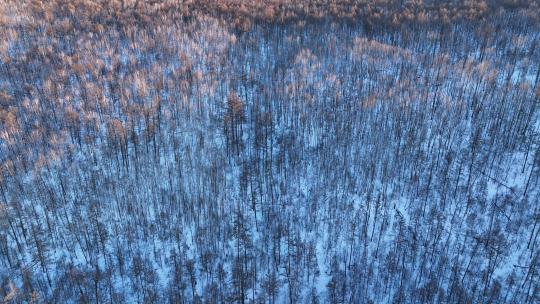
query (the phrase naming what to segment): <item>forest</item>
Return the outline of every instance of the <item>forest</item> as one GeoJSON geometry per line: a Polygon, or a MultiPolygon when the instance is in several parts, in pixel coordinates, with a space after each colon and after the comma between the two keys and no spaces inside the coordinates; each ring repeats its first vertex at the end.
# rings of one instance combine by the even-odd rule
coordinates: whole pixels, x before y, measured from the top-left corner
{"type": "Polygon", "coordinates": [[[540,303],[540,2],[533,0],[0,0],[0,303],[442,303],[540,303]]]}

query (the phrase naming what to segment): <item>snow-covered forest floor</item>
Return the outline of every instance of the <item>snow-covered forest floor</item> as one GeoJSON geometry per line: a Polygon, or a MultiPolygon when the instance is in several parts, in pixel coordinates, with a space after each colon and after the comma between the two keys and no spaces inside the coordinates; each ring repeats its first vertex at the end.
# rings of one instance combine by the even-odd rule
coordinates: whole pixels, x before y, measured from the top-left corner
{"type": "Polygon", "coordinates": [[[540,32],[537,26],[512,22],[512,16],[485,21],[486,29],[471,21],[370,32],[363,25],[328,21],[264,24],[253,23],[247,31],[231,27],[223,20],[207,16],[157,27],[113,26],[71,35],[72,20],[29,31],[4,26],[0,79],[0,295],[6,302],[163,303],[537,303],[540,299],[540,164],[539,117],[540,32]]]}

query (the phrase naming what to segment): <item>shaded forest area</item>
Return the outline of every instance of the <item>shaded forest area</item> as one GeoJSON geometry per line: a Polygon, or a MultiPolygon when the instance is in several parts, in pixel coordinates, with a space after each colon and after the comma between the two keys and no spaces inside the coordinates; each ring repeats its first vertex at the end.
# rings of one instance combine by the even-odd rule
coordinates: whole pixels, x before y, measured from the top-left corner
{"type": "Polygon", "coordinates": [[[309,1],[51,0],[0,0],[0,299],[7,303],[538,303],[540,299],[540,9],[537,1],[379,1],[325,0],[309,1]]]}

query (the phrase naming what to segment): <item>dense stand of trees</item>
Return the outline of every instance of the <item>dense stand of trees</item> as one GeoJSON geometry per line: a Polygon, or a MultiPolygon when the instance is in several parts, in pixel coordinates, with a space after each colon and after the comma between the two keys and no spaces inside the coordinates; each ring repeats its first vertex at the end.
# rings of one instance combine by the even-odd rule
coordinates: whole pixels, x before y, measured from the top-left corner
{"type": "Polygon", "coordinates": [[[532,13],[538,7],[526,1],[449,2],[444,5],[429,1],[380,1],[372,4],[374,17],[365,22],[354,22],[365,5],[357,1],[275,1],[264,10],[260,1],[72,1],[57,1],[5,1],[0,7],[0,286],[0,298],[7,303],[33,302],[242,303],[537,303],[540,299],[540,60],[540,31],[532,13]],[[449,11],[447,20],[436,17],[443,8],[449,11]],[[414,14],[407,17],[400,6],[406,5],[414,14]],[[335,7],[326,15],[315,9],[335,7]]]}

